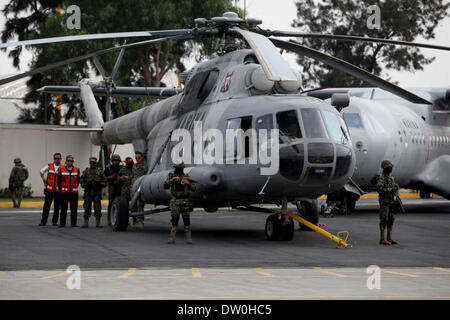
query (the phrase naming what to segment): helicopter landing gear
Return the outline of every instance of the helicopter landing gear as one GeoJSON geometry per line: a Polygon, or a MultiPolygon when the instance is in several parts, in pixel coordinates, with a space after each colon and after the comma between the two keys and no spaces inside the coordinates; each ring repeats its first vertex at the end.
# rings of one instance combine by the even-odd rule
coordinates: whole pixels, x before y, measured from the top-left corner
{"type": "Polygon", "coordinates": [[[421,199],[429,199],[433,198],[433,193],[430,193],[420,190],[419,193],[421,199]]]}
{"type": "MultiPolygon", "coordinates": [[[[307,201],[305,200],[296,202],[297,209],[300,215],[301,216],[308,221],[315,225],[319,222],[319,213],[321,209],[320,208],[318,202],[319,201],[315,199],[313,200],[307,201]]],[[[305,231],[314,231],[309,228],[300,224],[299,223],[300,228],[305,231]]]]}
{"type": "Polygon", "coordinates": [[[266,223],[265,229],[266,237],[271,241],[275,241],[280,240],[289,241],[293,239],[294,235],[294,223],[291,218],[284,215],[280,217],[274,213],[267,218],[266,223]]]}

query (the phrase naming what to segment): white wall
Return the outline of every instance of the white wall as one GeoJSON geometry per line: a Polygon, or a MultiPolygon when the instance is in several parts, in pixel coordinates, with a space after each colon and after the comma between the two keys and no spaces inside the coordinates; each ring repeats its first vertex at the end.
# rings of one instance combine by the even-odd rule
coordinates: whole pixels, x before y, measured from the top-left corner
{"type": "MultiPolygon", "coordinates": [[[[25,184],[31,184],[34,192],[33,196],[43,196],[43,184],[39,174],[40,169],[53,160],[53,154],[56,152],[61,152],[64,161],[66,155],[70,154],[74,156],[76,166],[83,170],[88,166],[89,156],[99,157],[99,147],[91,144],[89,137],[89,133],[81,132],[66,132],[48,131],[45,129],[58,126],[44,125],[10,124],[0,124],[0,187],[4,188],[8,186],[8,180],[11,170],[14,165],[13,161],[15,157],[20,157],[24,165],[28,168],[30,175],[25,184]]],[[[132,156],[134,159],[134,152],[131,144],[125,145],[118,145],[116,151],[123,159],[127,156],[132,156]]]]}

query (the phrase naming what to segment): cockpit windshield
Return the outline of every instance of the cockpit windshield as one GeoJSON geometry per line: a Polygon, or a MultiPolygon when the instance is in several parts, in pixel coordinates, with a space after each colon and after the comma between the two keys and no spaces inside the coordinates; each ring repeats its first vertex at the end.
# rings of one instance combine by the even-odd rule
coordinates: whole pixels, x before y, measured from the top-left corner
{"type": "Polygon", "coordinates": [[[306,136],[309,138],[326,138],[328,137],[325,126],[323,122],[322,118],[318,109],[306,108],[302,108],[301,112],[304,128],[305,126],[306,136]]]}
{"type": "Polygon", "coordinates": [[[349,128],[363,128],[363,124],[359,113],[350,113],[344,112],[343,115],[345,122],[349,128]]]}
{"type": "Polygon", "coordinates": [[[329,111],[325,111],[323,112],[325,119],[325,120],[329,130],[331,138],[337,142],[345,145],[349,143],[349,140],[346,128],[344,122],[335,114],[329,111]]]}
{"type": "Polygon", "coordinates": [[[277,112],[276,117],[279,131],[280,141],[282,143],[291,143],[300,140],[302,137],[302,135],[297,116],[297,112],[294,110],[289,110],[291,111],[277,112]]]}

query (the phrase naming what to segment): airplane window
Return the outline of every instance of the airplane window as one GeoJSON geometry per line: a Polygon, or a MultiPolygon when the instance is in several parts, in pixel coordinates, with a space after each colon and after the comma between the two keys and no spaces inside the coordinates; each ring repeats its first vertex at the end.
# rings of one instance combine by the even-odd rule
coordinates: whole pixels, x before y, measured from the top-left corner
{"type": "Polygon", "coordinates": [[[331,138],[342,144],[347,144],[348,142],[347,134],[346,133],[345,126],[342,126],[338,116],[337,115],[333,113],[328,111],[324,111],[325,120],[328,127],[331,138]]]}
{"type": "Polygon", "coordinates": [[[361,118],[359,114],[357,113],[344,113],[343,115],[345,122],[349,128],[363,128],[363,126],[361,118]]]}
{"type": "Polygon", "coordinates": [[[298,120],[297,115],[295,110],[289,110],[291,111],[280,112],[276,114],[276,117],[279,131],[280,139],[280,143],[291,143],[299,140],[303,137],[300,129],[298,120]]]}
{"type": "Polygon", "coordinates": [[[307,108],[301,109],[301,113],[306,132],[306,136],[310,138],[328,138],[327,133],[321,116],[318,109],[307,108]]]}

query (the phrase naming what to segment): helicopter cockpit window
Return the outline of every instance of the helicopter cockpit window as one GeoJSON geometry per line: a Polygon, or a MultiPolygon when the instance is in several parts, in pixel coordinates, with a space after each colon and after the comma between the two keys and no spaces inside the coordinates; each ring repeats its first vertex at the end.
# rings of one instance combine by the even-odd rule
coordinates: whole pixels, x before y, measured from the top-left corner
{"type": "Polygon", "coordinates": [[[307,138],[327,138],[326,129],[321,116],[319,110],[310,108],[302,108],[301,111],[302,118],[306,133],[307,138]]]}
{"type": "Polygon", "coordinates": [[[251,64],[249,63],[259,64],[259,62],[257,58],[254,54],[251,54],[247,55],[244,59],[244,64],[251,64]]]}
{"type": "Polygon", "coordinates": [[[343,113],[343,115],[345,122],[349,128],[363,128],[363,124],[359,113],[343,113]]]}
{"type": "MultiPolygon", "coordinates": [[[[251,115],[246,117],[231,119],[227,121],[227,130],[236,130],[241,129],[245,135],[245,133],[247,130],[252,128],[252,119],[251,115]]],[[[233,142],[234,156],[236,160],[242,158],[242,151],[245,158],[250,157],[251,148],[250,147],[250,137],[244,135],[243,145],[241,142],[240,147],[244,149],[240,152],[238,152],[238,144],[235,138],[233,142]]]]}
{"type": "Polygon", "coordinates": [[[288,144],[299,140],[302,138],[302,134],[300,128],[298,119],[297,114],[295,110],[289,110],[291,111],[280,112],[276,114],[276,118],[279,131],[280,143],[288,144]]]}
{"type": "Polygon", "coordinates": [[[217,81],[219,75],[219,71],[217,70],[212,70],[208,75],[199,91],[198,96],[196,96],[200,99],[205,99],[210,93],[214,87],[217,81]]]}
{"type": "Polygon", "coordinates": [[[325,111],[323,112],[325,119],[326,123],[328,127],[331,138],[338,142],[339,143],[343,144],[347,144],[349,140],[345,129],[344,123],[340,121],[337,115],[329,111],[325,111]]]}

